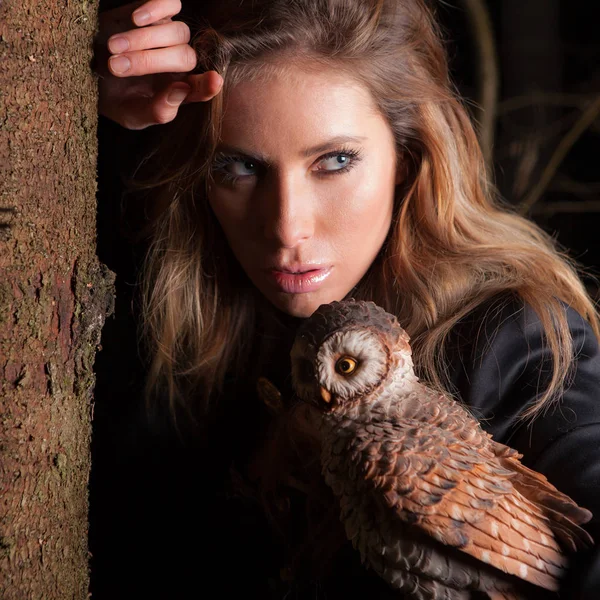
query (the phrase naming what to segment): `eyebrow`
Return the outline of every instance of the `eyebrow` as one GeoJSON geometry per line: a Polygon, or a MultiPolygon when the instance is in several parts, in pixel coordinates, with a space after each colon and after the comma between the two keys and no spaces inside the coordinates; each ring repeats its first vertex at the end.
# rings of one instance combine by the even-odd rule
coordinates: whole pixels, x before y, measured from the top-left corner
{"type": "Polygon", "coordinates": [[[349,142],[358,143],[365,140],[367,137],[357,136],[339,135],[341,136],[336,136],[318,145],[305,149],[300,153],[305,157],[309,157],[315,154],[327,151],[333,147],[349,142]]]}
{"type": "MultiPolygon", "coordinates": [[[[347,143],[359,143],[368,138],[361,136],[340,135],[329,139],[317,145],[301,150],[300,155],[304,157],[310,157],[316,154],[324,152],[342,144],[347,143]]],[[[219,153],[237,155],[243,156],[263,163],[268,165],[273,162],[267,156],[258,152],[251,152],[235,146],[226,144],[219,144],[215,151],[219,153]]]]}

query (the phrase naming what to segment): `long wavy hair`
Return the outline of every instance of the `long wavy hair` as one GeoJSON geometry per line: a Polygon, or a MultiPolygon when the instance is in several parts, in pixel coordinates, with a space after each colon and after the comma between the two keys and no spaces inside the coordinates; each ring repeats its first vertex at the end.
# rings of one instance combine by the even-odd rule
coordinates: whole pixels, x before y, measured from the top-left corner
{"type": "Polygon", "coordinates": [[[411,337],[416,370],[425,381],[444,388],[447,383],[444,342],[455,324],[469,312],[499,294],[511,292],[533,307],[541,321],[553,360],[551,380],[523,417],[535,416],[562,393],[574,355],[562,300],[588,319],[597,335],[600,331],[598,317],[574,264],[541,229],[498,199],[490,184],[473,125],[450,80],[444,45],[434,17],[424,0],[238,0],[215,3],[199,16],[193,45],[198,54],[198,72],[214,69],[224,76],[224,90],[210,102],[184,106],[176,120],[162,129],[163,139],[153,158],[154,176],[145,183],[155,198],[150,248],[144,270],[144,321],[153,356],[148,390],[165,389],[173,407],[199,402],[207,408],[216,399],[228,372],[243,372],[257,322],[257,295],[231,253],[206,197],[227,91],[245,78],[284,72],[289,67],[331,66],[366,87],[395,135],[399,163],[405,168],[404,184],[397,187],[393,223],[380,255],[352,295],[373,300],[397,316],[411,337]]]}

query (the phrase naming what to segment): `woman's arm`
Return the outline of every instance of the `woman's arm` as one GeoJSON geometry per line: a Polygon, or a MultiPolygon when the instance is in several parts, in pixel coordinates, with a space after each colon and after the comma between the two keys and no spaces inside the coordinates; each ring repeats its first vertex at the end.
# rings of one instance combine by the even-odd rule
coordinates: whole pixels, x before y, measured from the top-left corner
{"type": "Polygon", "coordinates": [[[459,396],[474,412],[495,439],[516,449],[523,454],[523,463],[546,476],[561,491],[569,495],[580,505],[592,511],[594,519],[586,526],[596,541],[596,547],[587,557],[581,556],[565,584],[564,597],[575,599],[600,598],[600,346],[589,324],[573,309],[565,307],[576,356],[571,379],[560,401],[541,413],[533,422],[524,422],[519,418],[525,408],[535,402],[547,381],[551,369],[550,352],[544,343],[541,326],[534,311],[516,300],[503,298],[482,307],[459,325],[451,339],[452,381],[459,396]]]}

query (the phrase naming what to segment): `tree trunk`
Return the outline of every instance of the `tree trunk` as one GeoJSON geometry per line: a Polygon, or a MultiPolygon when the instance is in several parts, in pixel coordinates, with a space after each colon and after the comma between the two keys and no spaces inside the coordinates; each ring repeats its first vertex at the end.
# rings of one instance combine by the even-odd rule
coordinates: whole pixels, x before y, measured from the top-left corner
{"type": "Polygon", "coordinates": [[[113,303],[113,275],[98,262],[95,252],[96,220],[97,95],[96,80],[90,69],[97,10],[97,0],[20,0],[16,2],[0,2],[0,522],[0,597],[4,600],[81,600],[88,597],[87,494],[94,375],[92,369],[102,324],[113,303]]]}

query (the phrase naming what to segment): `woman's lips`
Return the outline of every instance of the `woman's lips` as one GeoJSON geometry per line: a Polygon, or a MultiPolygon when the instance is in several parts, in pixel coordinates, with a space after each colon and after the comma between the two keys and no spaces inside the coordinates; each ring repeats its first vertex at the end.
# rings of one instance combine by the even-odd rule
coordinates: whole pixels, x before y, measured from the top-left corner
{"type": "Polygon", "coordinates": [[[303,270],[298,272],[283,271],[276,269],[271,269],[267,270],[267,275],[278,290],[285,293],[292,294],[312,292],[318,289],[328,277],[331,273],[332,267],[320,267],[303,270]]]}

